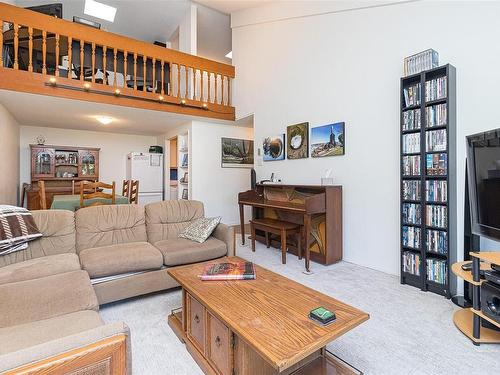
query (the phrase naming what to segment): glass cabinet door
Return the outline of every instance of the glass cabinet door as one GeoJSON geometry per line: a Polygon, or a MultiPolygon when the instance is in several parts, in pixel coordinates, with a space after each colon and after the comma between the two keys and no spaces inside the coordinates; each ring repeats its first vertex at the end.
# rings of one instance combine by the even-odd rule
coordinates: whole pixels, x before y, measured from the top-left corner
{"type": "Polygon", "coordinates": [[[79,177],[87,178],[92,179],[98,178],[98,151],[86,150],[79,150],[79,177]]]}
{"type": "Polygon", "coordinates": [[[47,178],[54,177],[55,170],[54,162],[55,150],[47,148],[32,148],[32,172],[33,178],[47,178]]]}

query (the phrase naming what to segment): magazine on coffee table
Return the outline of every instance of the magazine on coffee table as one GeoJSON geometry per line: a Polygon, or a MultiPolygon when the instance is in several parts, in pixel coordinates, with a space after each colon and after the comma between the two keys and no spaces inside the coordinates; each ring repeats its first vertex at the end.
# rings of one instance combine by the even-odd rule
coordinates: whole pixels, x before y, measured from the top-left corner
{"type": "Polygon", "coordinates": [[[238,262],[227,262],[213,263],[206,265],[203,271],[202,275],[199,276],[201,280],[205,281],[224,280],[252,280],[256,278],[255,267],[252,262],[244,261],[238,262]]]}

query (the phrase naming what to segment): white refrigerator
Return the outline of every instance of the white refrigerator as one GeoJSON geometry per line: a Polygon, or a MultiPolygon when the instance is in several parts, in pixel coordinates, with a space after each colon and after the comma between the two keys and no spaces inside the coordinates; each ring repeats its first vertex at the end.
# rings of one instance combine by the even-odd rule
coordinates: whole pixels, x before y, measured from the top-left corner
{"type": "Polygon", "coordinates": [[[127,155],[127,165],[126,178],[129,180],[139,180],[139,204],[146,205],[146,204],[163,200],[163,154],[150,153],[133,152],[127,155]]]}

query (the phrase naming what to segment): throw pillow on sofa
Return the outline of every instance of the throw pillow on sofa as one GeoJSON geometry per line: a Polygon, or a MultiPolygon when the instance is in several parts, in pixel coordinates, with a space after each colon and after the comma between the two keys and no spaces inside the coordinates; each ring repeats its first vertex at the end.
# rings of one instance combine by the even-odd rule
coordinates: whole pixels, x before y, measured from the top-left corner
{"type": "Polygon", "coordinates": [[[7,205],[0,205],[0,255],[5,255],[16,251],[25,250],[28,246],[28,242],[36,239],[42,237],[42,233],[40,233],[30,212],[25,208],[7,205]]]}
{"type": "Polygon", "coordinates": [[[194,221],[179,234],[179,237],[184,238],[201,243],[205,242],[215,229],[220,222],[221,217],[216,217],[214,218],[200,218],[194,221]]]}

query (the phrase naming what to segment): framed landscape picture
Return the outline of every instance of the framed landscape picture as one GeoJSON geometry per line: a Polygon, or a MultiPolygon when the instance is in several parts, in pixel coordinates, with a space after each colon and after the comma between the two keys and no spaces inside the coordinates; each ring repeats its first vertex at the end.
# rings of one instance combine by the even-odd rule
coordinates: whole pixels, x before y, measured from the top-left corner
{"type": "Polygon", "coordinates": [[[321,157],[341,155],[345,154],[345,122],[340,122],[317,127],[311,129],[311,157],[321,157]]]}
{"type": "Polygon", "coordinates": [[[287,126],[287,144],[286,151],[288,159],[293,159],[308,158],[309,154],[309,125],[307,122],[294,125],[287,126]]]}
{"type": "Polygon", "coordinates": [[[221,138],[221,163],[223,168],[252,168],[254,165],[254,141],[252,140],[225,138],[221,138]]]}
{"type": "Polygon", "coordinates": [[[285,133],[277,136],[266,137],[263,141],[263,161],[270,161],[285,160],[285,133]]]}

